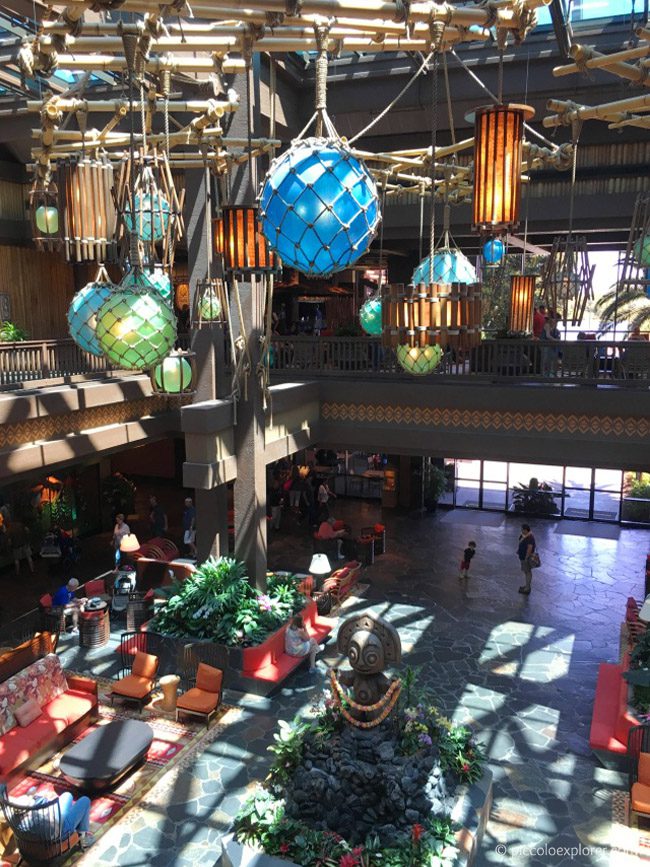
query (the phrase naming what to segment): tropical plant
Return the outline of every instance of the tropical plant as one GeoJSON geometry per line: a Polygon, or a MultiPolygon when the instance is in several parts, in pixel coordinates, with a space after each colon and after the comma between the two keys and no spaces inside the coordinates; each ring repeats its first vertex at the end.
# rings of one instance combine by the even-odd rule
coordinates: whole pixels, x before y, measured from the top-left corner
{"type": "Polygon", "coordinates": [[[298,578],[290,574],[269,577],[268,592],[261,595],[246,579],[244,564],[231,558],[217,559],[212,558],[204,563],[187,579],[181,583],[176,582],[160,595],[167,596],[167,603],[152,620],[152,628],[161,633],[181,637],[191,637],[210,640],[231,646],[258,644],[285,623],[290,616],[304,608],[305,599],[298,590],[298,578]]]}
{"type": "Polygon", "coordinates": [[[125,476],[118,472],[116,472],[102,481],[101,490],[103,500],[111,510],[117,513],[121,512],[126,515],[133,513],[135,506],[136,485],[125,476]]]}
{"type": "Polygon", "coordinates": [[[26,331],[8,320],[0,321],[0,342],[19,342],[27,340],[28,336],[26,331]]]}
{"type": "MultiPolygon", "coordinates": [[[[483,282],[481,291],[482,305],[482,324],[484,329],[489,332],[499,332],[495,336],[503,335],[511,337],[515,335],[507,332],[507,322],[509,309],[510,289],[510,279],[513,274],[522,273],[522,256],[518,254],[508,254],[501,266],[493,268],[483,268],[483,282]]],[[[526,274],[539,273],[544,256],[529,256],[526,260],[526,274]]]]}
{"type": "Polygon", "coordinates": [[[631,283],[624,288],[614,285],[597,301],[595,307],[601,321],[600,327],[602,331],[608,331],[624,322],[630,331],[637,329],[644,331],[650,330],[650,300],[647,295],[647,286],[640,284],[631,283]]]}
{"type": "Polygon", "coordinates": [[[273,735],[274,743],[267,748],[275,757],[270,769],[271,777],[275,786],[284,786],[288,784],[294,772],[302,759],[306,733],[311,729],[310,723],[303,723],[297,718],[291,723],[281,720],[279,722],[279,731],[273,735]]]}
{"type": "Polygon", "coordinates": [[[524,514],[541,515],[548,515],[557,514],[559,510],[556,504],[551,485],[545,482],[540,482],[533,476],[527,486],[522,484],[516,485],[513,491],[513,511],[524,514]]]}
{"type": "Polygon", "coordinates": [[[425,467],[424,486],[424,502],[427,507],[434,507],[446,489],[447,479],[444,470],[429,461],[425,467]]]}

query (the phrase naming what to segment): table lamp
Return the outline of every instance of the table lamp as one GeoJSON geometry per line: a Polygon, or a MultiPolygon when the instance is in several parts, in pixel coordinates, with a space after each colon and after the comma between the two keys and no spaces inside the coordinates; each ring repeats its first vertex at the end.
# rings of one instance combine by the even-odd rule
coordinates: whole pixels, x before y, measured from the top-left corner
{"type": "Polygon", "coordinates": [[[120,542],[120,551],[123,553],[132,553],[140,549],[140,544],[135,534],[131,533],[123,537],[120,542]]]}
{"type": "Polygon", "coordinates": [[[326,554],[322,553],[313,554],[309,569],[309,573],[314,576],[316,583],[319,587],[322,586],[322,582],[326,576],[333,570],[326,554]]]}

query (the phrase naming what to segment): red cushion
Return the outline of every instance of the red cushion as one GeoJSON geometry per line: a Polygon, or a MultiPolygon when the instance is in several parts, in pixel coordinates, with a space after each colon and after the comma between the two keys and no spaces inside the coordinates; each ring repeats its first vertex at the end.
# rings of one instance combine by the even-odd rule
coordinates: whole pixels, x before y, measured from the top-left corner
{"type": "Polygon", "coordinates": [[[39,604],[44,608],[50,608],[52,605],[52,598],[51,594],[45,594],[39,598],[39,604]]]}
{"type": "Polygon", "coordinates": [[[336,520],[332,525],[333,531],[337,531],[345,529],[345,522],[341,520],[336,520]]]}
{"type": "Polygon", "coordinates": [[[14,714],[20,727],[25,728],[37,719],[41,714],[41,708],[35,699],[30,698],[22,705],[14,709],[14,714]]]}
{"type": "Polygon", "coordinates": [[[69,689],[67,692],[58,696],[46,705],[43,709],[43,713],[49,718],[53,720],[62,720],[67,725],[73,724],[94,707],[97,703],[96,696],[91,693],[73,689],[69,689]]]}
{"type": "Polygon", "coordinates": [[[66,722],[59,720],[53,721],[43,714],[26,728],[15,727],[0,738],[0,774],[6,775],[12,770],[27,760],[67,727],[66,722]]]}

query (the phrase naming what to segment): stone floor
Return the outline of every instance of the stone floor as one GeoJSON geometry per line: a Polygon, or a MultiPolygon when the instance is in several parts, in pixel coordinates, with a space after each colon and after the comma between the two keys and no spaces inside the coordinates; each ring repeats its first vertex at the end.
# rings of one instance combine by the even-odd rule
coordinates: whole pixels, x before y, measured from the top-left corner
{"type": "MultiPolygon", "coordinates": [[[[455,511],[418,516],[384,514],[388,532],[387,553],[365,571],[362,580],[370,584],[364,599],[351,600],[346,612],[369,607],[391,620],[401,631],[405,664],[421,667],[420,679],[433,690],[440,708],[456,720],[474,724],[486,748],[495,777],[494,806],[477,864],[482,865],[622,865],[641,864],[635,855],[620,850],[638,838],[612,833],[612,796],[626,787],[624,775],[603,769],[589,752],[587,742],[598,662],[618,659],[620,626],[628,595],[642,596],[645,556],[650,544],[649,532],[606,525],[539,520],[534,526],[543,565],[534,575],[534,590],[528,598],[517,593],[520,577],[515,551],[520,522],[504,514],[455,511]],[[471,538],[478,544],[466,592],[456,578],[461,552],[471,538]]],[[[337,659],[331,641],[316,676],[298,672],[278,695],[266,700],[229,694],[225,701],[235,706],[204,750],[153,789],[137,811],[102,836],[83,862],[124,867],[213,864],[219,854],[218,842],[249,788],[266,774],[267,750],[278,720],[306,714],[324,687],[326,666],[337,659]]],[[[270,566],[306,570],[311,553],[311,538],[287,517],[284,528],[270,540],[270,566]]],[[[67,667],[109,675],[116,669],[117,656],[110,647],[87,657],[71,647],[64,652],[67,667]]],[[[381,518],[379,509],[362,502],[339,501],[334,512],[359,528],[381,518]]]]}

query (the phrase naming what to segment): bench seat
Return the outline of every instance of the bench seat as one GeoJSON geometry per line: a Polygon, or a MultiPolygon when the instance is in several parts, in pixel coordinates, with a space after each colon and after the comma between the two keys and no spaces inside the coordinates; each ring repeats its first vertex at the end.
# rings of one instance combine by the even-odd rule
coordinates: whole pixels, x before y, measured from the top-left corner
{"type": "Polygon", "coordinates": [[[603,751],[620,755],[625,755],[627,751],[627,742],[629,729],[639,724],[639,720],[628,710],[628,685],[623,676],[624,666],[619,664],[601,663],[599,668],[589,740],[590,749],[597,751],[603,751]]]}

